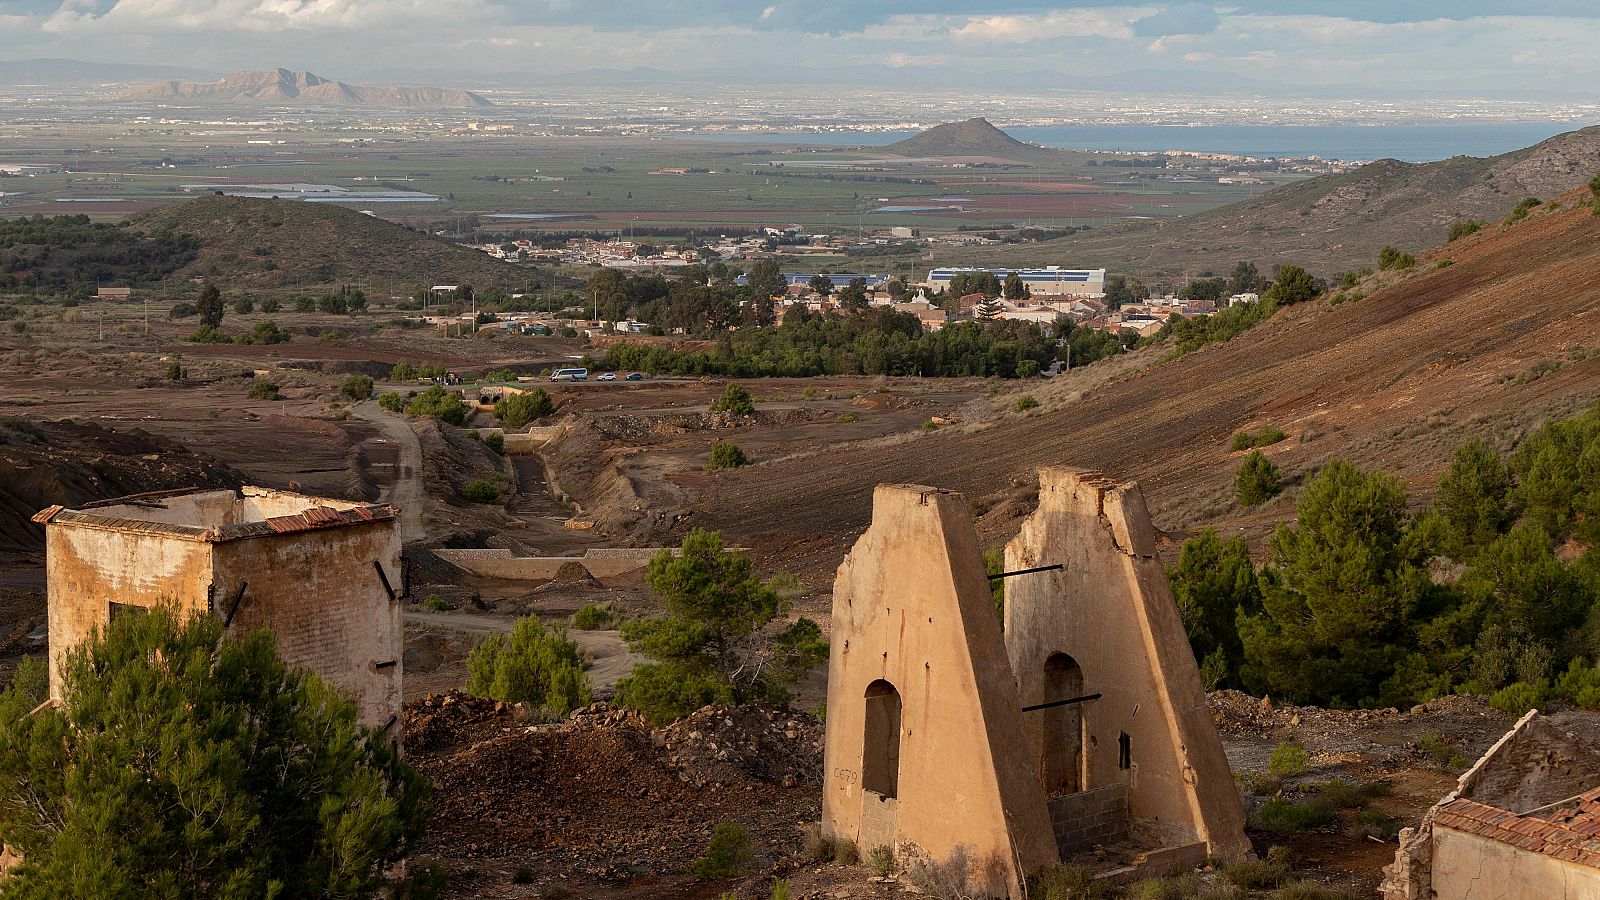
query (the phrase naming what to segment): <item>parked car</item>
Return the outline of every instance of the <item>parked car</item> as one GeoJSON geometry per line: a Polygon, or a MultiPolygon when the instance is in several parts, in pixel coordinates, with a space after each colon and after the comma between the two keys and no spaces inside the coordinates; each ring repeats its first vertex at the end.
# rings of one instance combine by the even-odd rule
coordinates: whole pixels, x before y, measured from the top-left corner
{"type": "Polygon", "coordinates": [[[616,374],[609,371],[598,376],[597,381],[612,381],[616,380],[616,374]]]}
{"type": "Polygon", "coordinates": [[[633,372],[628,374],[625,378],[626,381],[643,381],[645,376],[639,372],[633,372]]]}

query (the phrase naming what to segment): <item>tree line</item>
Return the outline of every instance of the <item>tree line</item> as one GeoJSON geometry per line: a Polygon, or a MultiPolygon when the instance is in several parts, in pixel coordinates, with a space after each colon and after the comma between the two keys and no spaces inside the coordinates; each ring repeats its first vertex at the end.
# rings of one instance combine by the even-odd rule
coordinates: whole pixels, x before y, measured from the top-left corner
{"type": "Polygon", "coordinates": [[[1394,476],[1335,460],[1321,467],[1300,490],[1294,521],[1273,533],[1262,565],[1253,564],[1244,538],[1224,539],[1208,530],[1185,542],[1170,581],[1205,680],[1299,703],[1347,707],[1405,706],[1454,692],[1491,694],[1495,705],[1517,713],[1556,697],[1600,709],[1600,566],[1600,468],[1600,405],[1578,416],[1545,424],[1506,454],[1477,439],[1459,446],[1429,508],[1410,515],[1406,485],[1394,476]]]}

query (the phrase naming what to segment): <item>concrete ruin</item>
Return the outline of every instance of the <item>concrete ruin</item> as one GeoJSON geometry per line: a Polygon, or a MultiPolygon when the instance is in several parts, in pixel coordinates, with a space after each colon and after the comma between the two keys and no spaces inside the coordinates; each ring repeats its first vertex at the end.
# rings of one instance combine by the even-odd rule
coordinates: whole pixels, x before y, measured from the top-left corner
{"type": "Polygon", "coordinates": [[[1039,508],[1007,551],[1009,571],[1006,583],[1006,625],[1002,632],[967,501],[962,495],[922,486],[880,485],[875,492],[872,524],[841,564],[835,584],[828,695],[822,831],[869,850],[886,845],[901,859],[925,856],[938,863],[962,855],[976,863],[977,890],[1021,897],[1026,877],[1094,844],[1134,843],[1153,872],[1213,858],[1235,860],[1249,853],[1242,809],[1164,573],[1153,555],[1154,533],[1136,487],[1068,469],[1042,471],[1039,508]]]}
{"type": "Polygon", "coordinates": [[[1068,468],[1041,469],[1038,508],[1005,549],[1005,570],[1044,569],[1005,581],[1005,641],[1024,708],[1090,694],[1094,700],[1037,710],[1027,717],[1027,737],[1039,778],[1050,797],[1062,849],[1079,849],[1111,836],[1082,828],[1082,815],[1067,810],[1081,794],[1105,793],[1124,802],[1128,825],[1136,841],[1147,846],[1185,848],[1188,858],[1236,860],[1250,853],[1242,805],[1210,713],[1196,663],[1164,569],[1157,556],[1155,531],[1138,487],[1068,468]]]}
{"type": "Polygon", "coordinates": [[[1386,869],[1380,892],[1385,900],[1427,900],[1468,896],[1485,900],[1572,900],[1600,897],[1600,752],[1565,732],[1535,710],[1528,713],[1458,780],[1457,788],[1428,811],[1419,827],[1402,829],[1394,863],[1386,869]]]}
{"type": "Polygon", "coordinates": [[[306,668],[348,693],[357,704],[361,722],[397,734],[402,703],[403,583],[398,509],[247,486],[241,490],[185,490],[131,496],[69,509],[54,505],[33,517],[45,526],[51,697],[61,700],[60,668],[66,652],[128,609],[173,603],[183,615],[218,615],[233,630],[271,629],[286,663],[306,668]]]}

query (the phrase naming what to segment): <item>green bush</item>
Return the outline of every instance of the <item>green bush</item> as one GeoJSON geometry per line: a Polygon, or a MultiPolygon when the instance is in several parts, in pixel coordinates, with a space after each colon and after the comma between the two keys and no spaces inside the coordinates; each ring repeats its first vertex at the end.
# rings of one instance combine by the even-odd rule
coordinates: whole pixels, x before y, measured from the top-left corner
{"type": "Polygon", "coordinates": [[[692,870],[695,875],[702,878],[730,878],[743,874],[753,866],[754,858],[747,832],[737,824],[723,822],[716,826],[704,854],[693,863],[692,870]]]}
{"type": "Polygon", "coordinates": [[[405,402],[401,396],[396,392],[392,391],[388,391],[379,396],[378,400],[380,407],[393,413],[400,413],[404,410],[405,402]]]}
{"type": "Polygon", "coordinates": [[[1268,798],[1251,818],[1251,825],[1258,830],[1280,833],[1293,833],[1322,828],[1331,824],[1338,818],[1332,806],[1319,799],[1301,802],[1292,802],[1282,797],[1268,798]]]}
{"type": "Polygon", "coordinates": [[[1447,241],[1453,241],[1470,235],[1480,230],[1486,223],[1481,220],[1469,220],[1454,222],[1450,227],[1447,236],[1447,241]]]}
{"type": "Polygon", "coordinates": [[[403,762],[397,749],[379,729],[360,726],[355,703],[333,686],[282,661],[270,630],[226,634],[219,617],[181,617],[170,607],[117,615],[101,632],[67,651],[59,669],[65,704],[38,710],[40,679],[30,665],[0,698],[0,830],[9,849],[25,854],[27,863],[6,873],[5,893],[33,897],[377,897],[385,887],[387,871],[413,851],[426,823],[426,782],[403,762]]]}
{"type": "Polygon", "coordinates": [[[436,594],[430,594],[423,602],[424,608],[431,611],[438,612],[448,611],[453,608],[449,603],[440,596],[436,594]]]}
{"type": "Polygon", "coordinates": [[[278,400],[282,399],[279,386],[276,382],[264,379],[257,379],[252,385],[248,393],[249,399],[268,400],[278,400]]]}
{"type": "Polygon", "coordinates": [[[608,609],[596,604],[590,603],[585,605],[572,615],[570,622],[572,628],[585,631],[606,629],[614,623],[615,617],[608,609]]]}
{"type": "Polygon", "coordinates": [[[886,877],[895,871],[895,861],[892,849],[884,844],[872,848],[869,852],[867,858],[868,870],[877,877],[886,877]]]}
{"type": "Polygon", "coordinates": [[[1529,196],[1523,199],[1517,205],[1508,216],[1504,223],[1507,225],[1513,224],[1527,217],[1531,210],[1542,204],[1538,198],[1529,196]]]}
{"type": "Polygon", "coordinates": [[[710,409],[712,413],[724,412],[734,415],[753,415],[755,411],[754,402],[748,392],[739,383],[729,383],[725,389],[724,393],[711,404],[710,409]]]}
{"type": "Polygon", "coordinates": [[[1514,717],[1520,717],[1531,709],[1543,710],[1550,689],[1547,681],[1541,679],[1533,682],[1516,682],[1494,693],[1489,702],[1491,707],[1514,717]]]}
{"type": "Polygon", "coordinates": [[[416,380],[418,377],[417,369],[410,364],[405,362],[401,362],[396,364],[391,370],[389,377],[391,381],[403,382],[416,380]]]}
{"type": "Polygon", "coordinates": [[[857,421],[858,417],[856,413],[848,411],[838,415],[836,418],[836,422],[841,423],[848,423],[857,421]]]}
{"type": "Polygon", "coordinates": [[[1379,270],[1402,270],[1412,268],[1415,264],[1415,259],[1413,255],[1402,251],[1392,246],[1386,246],[1381,249],[1379,256],[1379,270]]]}
{"type": "Polygon", "coordinates": [[[1347,809],[1358,809],[1366,806],[1373,797],[1386,795],[1391,791],[1388,782],[1378,781],[1358,784],[1340,779],[1332,779],[1316,786],[1318,796],[1336,808],[1347,809]]]}
{"type": "Polygon", "coordinates": [[[485,504],[490,504],[498,502],[501,496],[501,489],[499,485],[486,479],[477,479],[466,486],[463,493],[465,498],[472,503],[485,504]]]}
{"type": "Polygon", "coordinates": [[[280,308],[280,302],[275,298],[270,297],[265,299],[259,304],[259,308],[262,313],[269,314],[274,314],[278,312],[280,308]]]}
{"type": "MultiPolygon", "coordinates": [[[[616,701],[619,706],[639,712],[654,725],[666,725],[709,705],[728,705],[734,702],[733,687],[709,667],[689,661],[671,660],[665,662],[640,664],[616,685],[616,701]]],[[[629,633],[625,622],[624,637],[629,633]]]]}
{"type": "Polygon", "coordinates": [[[1255,446],[1253,433],[1241,431],[1234,434],[1230,448],[1230,452],[1237,452],[1253,448],[1255,446]]]}
{"type": "Polygon", "coordinates": [[[741,449],[734,443],[727,441],[718,441],[712,448],[705,469],[709,471],[741,467],[749,461],[741,449]]]}
{"type": "Polygon", "coordinates": [[[1245,431],[1236,432],[1233,437],[1230,450],[1236,452],[1253,448],[1269,446],[1283,441],[1286,437],[1285,433],[1274,426],[1264,426],[1260,431],[1254,433],[1245,431]]]}
{"type": "Polygon", "coordinates": [[[1028,394],[1024,394],[1016,399],[1013,407],[1016,412],[1024,412],[1028,410],[1036,408],[1040,405],[1036,398],[1028,394]]]}
{"type": "Polygon", "coordinates": [[[504,454],[504,447],[505,443],[504,436],[501,432],[491,432],[482,436],[482,441],[489,449],[497,454],[504,454]]]}
{"type": "Polygon", "coordinates": [[[1292,743],[1280,743],[1271,753],[1268,764],[1268,771],[1277,779],[1285,779],[1303,774],[1309,770],[1309,755],[1303,748],[1292,743]]]}
{"type": "Polygon", "coordinates": [[[1245,458],[1237,472],[1235,480],[1236,497],[1239,504],[1244,507],[1254,507],[1266,502],[1278,493],[1281,485],[1279,468],[1258,449],[1245,458]]]}
{"type": "Polygon", "coordinates": [[[1584,658],[1576,657],[1570,661],[1568,669],[1559,676],[1553,688],[1553,696],[1570,701],[1585,709],[1593,710],[1600,709],[1600,669],[1590,667],[1584,658]]]}
{"type": "Polygon", "coordinates": [[[169,318],[176,319],[185,318],[198,315],[198,309],[193,303],[185,302],[178,302],[171,307],[169,311],[169,318]]]}
{"type": "Polygon", "coordinates": [[[1277,887],[1289,877],[1291,870],[1288,852],[1282,847],[1273,847],[1268,852],[1267,857],[1260,859],[1247,859],[1228,865],[1222,869],[1222,878],[1229,883],[1248,890],[1268,889],[1277,887]]]}
{"type": "Polygon", "coordinates": [[[572,710],[590,703],[590,688],[577,647],[558,632],[548,629],[531,615],[517,621],[509,635],[492,635],[479,642],[467,656],[468,678],[466,689],[469,693],[506,702],[530,704],[541,708],[551,717],[563,717],[572,710]]]}
{"type": "Polygon", "coordinates": [[[446,391],[442,386],[435,384],[413,398],[403,409],[407,415],[432,417],[442,422],[458,426],[465,423],[467,411],[464,403],[457,393],[446,391]]]}
{"type": "Polygon", "coordinates": [[[356,401],[363,401],[371,398],[373,391],[373,379],[368,376],[358,374],[352,375],[345,379],[341,386],[340,393],[344,398],[356,401]]]}
{"type": "Polygon", "coordinates": [[[507,393],[502,395],[494,405],[494,416],[509,427],[519,428],[554,412],[554,404],[552,398],[543,388],[535,387],[530,391],[519,393],[507,393]]]}
{"type": "Polygon", "coordinates": [[[1029,878],[1029,896],[1044,900],[1096,900],[1106,895],[1105,886],[1095,878],[1095,871],[1089,867],[1080,865],[1058,865],[1029,878]]]}

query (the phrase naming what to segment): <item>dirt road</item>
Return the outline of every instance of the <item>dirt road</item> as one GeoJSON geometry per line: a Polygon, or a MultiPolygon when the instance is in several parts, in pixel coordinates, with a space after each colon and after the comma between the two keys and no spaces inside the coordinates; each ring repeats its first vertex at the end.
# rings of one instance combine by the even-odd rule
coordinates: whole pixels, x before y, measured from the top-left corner
{"type": "MultiPolygon", "coordinates": [[[[616,630],[587,630],[568,629],[565,635],[590,659],[585,671],[594,690],[610,689],[646,658],[630,651],[616,630]]],[[[404,614],[407,623],[478,633],[509,633],[516,622],[515,618],[474,613],[409,611],[404,614]]]]}
{"type": "Polygon", "coordinates": [[[392,482],[384,490],[384,501],[400,508],[402,539],[407,542],[423,539],[427,535],[424,524],[427,494],[423,479],[423,456],[420,442],[407,421],[383,410],[374,399],[352,406],[353,414],[377,427],[384,435],[384,439],[395,446],[398,454],[394,469],[392,482]]]}

